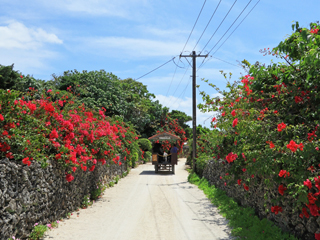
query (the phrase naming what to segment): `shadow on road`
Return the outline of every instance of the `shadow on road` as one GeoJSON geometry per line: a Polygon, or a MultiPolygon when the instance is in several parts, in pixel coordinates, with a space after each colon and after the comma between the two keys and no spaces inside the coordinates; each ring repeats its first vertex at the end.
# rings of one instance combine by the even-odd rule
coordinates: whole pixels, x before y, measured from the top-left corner
{"type": "Polygon", "coordinates": [[[154,170],[144,170],[146,171],[142,171],[139,175],[155,175],[160,176],[175,175],[170,171],[160,171],[157,173],[156,174],[154,170]]]}

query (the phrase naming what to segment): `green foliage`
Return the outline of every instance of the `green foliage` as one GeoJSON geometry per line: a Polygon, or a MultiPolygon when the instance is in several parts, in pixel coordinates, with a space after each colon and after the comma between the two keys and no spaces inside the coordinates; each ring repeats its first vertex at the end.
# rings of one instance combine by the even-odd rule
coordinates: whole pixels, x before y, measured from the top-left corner
{"type": "Polygon", "coordinates": [[[144,160],[147,161],[145,162],[150,161],[151,155],[152,157],[152,152],[148,151],[147,150],[144,154],[144,160]]]}
{"type": "Polygon", "coordinates": [[[232,228],[231,232],[233,236],[237,237],[238,239],[257,240],[297,240],[295,237],[287,233],[282,232],[280,228],[274,225],[274,223],[266,219],[260,220],[255,214],[255,210],[251,208],[247,208],[239,206],[235,200],[227,196],[225,192],[217,188],[213,185],[210,185],[206,179],[202,178],[200,180],[199,176],[193,173],[188,176],[188,181],[198,186],[206,195],[215,206],[217,206],[221,213],[228,221],[229,226],[232,228]]]}
{"type": "Polygon", "coordinates": [[[186,137],[187,138],[189,139],[192,135],[192,128],[187,124],[186,123],[192,120],[192,117],[187,115],[187,114],[178,110],[173,110],[168,114],[172,119],[176,119],[179,125],[184,129],[186,137]]]}
{"type": "Polygon", "coordinates": [[[128,103],[125,99],[125,93],[122,91],[118,77],[117,77],[111,73],[108,73],[103,70],[97,71],[87,71],[79,72],[75,70],[73,71],[66,71],[63,75],[58,77],[54,76],[52,83],[55,88],[59,90],[67,90],[71,85],[71,91],[77,96],[80,102],[85,104],[88,107],[94,109],[101,109],[103,106],[106,110],[106,115],[109,116],[118,115],[123,116],[127,110],[128,107],[132,107],[132,104],[128,103]]]}
{"type": "Polygon", "coordinates": [[[13,64],[10,66],[4,66],[0,65],[0,85],[2,89],[12,89],[13,85],[14,87],[16,83],[19,79],[20,77],[20,74],[16,71],[13,70],[14,65],[13,64]]]}
{"type": "Polygon", "coordinates": [[[48,227],[44,225],[36,225],[29,236],[29,239],[32,240],[37,240],[43,238],[44,234],[48,229],[48,227]]]}
{"type": "Polygon", "coordinates": [[[83,209],[87,208],[87,207],[92,205],[93,203],[90,199],[90,194],[88,194],[84,196],[83,199],[81,206],[81,208],[85,208],[83,209]]]}
{"type": "Polygon", "coordinates": [[[144,138],[140,138],[138,141],[139,146],[141,150],[146,151],[150,151],[152,149],[152,145],[150,141],[148,139],[144,138]]]}
{"type": "Polygon", "coordinates": [[[210,94],[201,93],[206,104],[200,104],[199,108],[204,112],[216,112],[211,126],[216,128],[211,135],[206,134],[201,136],[208,155],[216,159],[223,159],[222,164],[230,164],[229,174],[235,179],[242,179],[242,184],[248,184],[250,191],[254,183],[260,179],[271,179],[275,183],[267,186],[272,191],[277,191],[281,184],[286,189],[283,195],[275,196],[274,204],[278,206],[284,206],[283,198],[289,195],[295,210],[299,210],[307,204],[311,215],[317,216],[318,211],[313,211],[315,205],[319,205],[318,195],[313,190],[308,188],[304,182],[310,181],[310,185],[318,185],[318,174],[320,167],[318,160],[320,156],[319,147],[319,119],[320,99],[319,95],[320,77],[319,69],[320,65],[320,32],[314,30],[320,28],[319,24],[311,24],[311,29],[301,28],[297,23],[294,27],[295,32],[272,51],[262,50],[266,54],[272,54],[286,62],[272,63],[267,66],[258,63],[250,65],[246,62],[243,63],[249,68],[249,74],[241,78],[241,82],[227,83],[228,91],[221,91],[211,84],[222,96],[211,99],[210,94]],[[315,201],[309,200],[315,197],[315,201]]]}
{"type": "Polygon", "coordinates": [[[105,183],[104,185],[101,181],[97,183],[96,189],[94,189],[91,193],[91,200],[95,200],[99,198],[106,188],[105,183]]]}
{"type": "Polygon", "coordinates": [[[139,159],[139,157],[138,152],[133,152],[132,155],[132,159],[131,160],[132,164],[132,168],[135,168],[139,159]]]}
{"type": "Polygon", "coordinates": [[[119,184],[118,183],[120,179],[120,176],[118,174],[114,179],[115,184],[119,184]]]}
{"type": "Polygon", "coordinates": [[[203,174],[203,171],[206,166],[208,162],[209,158],[208,156],[204,154],[200,154],[196,159],[196,173],[200,176],[204,175],[203,174]]]}

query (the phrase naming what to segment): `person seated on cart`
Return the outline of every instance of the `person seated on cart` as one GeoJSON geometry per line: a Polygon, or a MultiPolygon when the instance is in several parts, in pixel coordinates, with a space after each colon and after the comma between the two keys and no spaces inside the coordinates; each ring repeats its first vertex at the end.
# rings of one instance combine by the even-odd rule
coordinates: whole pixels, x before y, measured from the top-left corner
{"type": "Polygon", "coordinates": [[[168,159],[167,161],[168,155],[165,151],[163,154],[164,161],[166,161],[167,163],[168,159]]]}
{"type": "Polygon", "coordinates": [[[155,143],[154,147],[153,148],[153,153],[157,153],[158,163],[159,161],[159,163],[164,161],[163,156],[164,152],[160,143],[155,143]]]}
{"type": "Polygon", "coordinates": [[[174,144],[170,151],[170,153],[177,153],[179,149],[176,147],[176,144],[174,144]]]}

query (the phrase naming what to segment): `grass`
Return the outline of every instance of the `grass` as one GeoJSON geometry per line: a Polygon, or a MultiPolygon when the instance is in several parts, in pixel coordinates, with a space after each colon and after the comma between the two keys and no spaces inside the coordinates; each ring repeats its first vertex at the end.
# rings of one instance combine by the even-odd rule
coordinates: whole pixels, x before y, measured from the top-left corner
{"type": "Polygon", "coordinates": [[[285,233],[271,221],[266,219],[260,220],[252,208],[244,207],[239,206],[233,199],[227,196],[223,190],[217,188],[213,185],[210,185],[208,181],[204,178],[200,179],[199,176],[194,173],[191,173],[188,178],[188,181],[198,186],[206,195],[213,204],[218,207],[222,216],[228,219],[229,223],[228,223],[232,230],[231,231],[232,236],[237,237],[237,239],[256,240],[299,240],[289,233],[285,233]]]}

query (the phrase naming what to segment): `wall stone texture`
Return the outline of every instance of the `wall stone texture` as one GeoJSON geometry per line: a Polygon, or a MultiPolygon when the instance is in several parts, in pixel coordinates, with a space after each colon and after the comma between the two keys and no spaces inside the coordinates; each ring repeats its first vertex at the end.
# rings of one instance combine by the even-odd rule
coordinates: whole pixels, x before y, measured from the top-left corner
{"type": "Polygon", "coordinates": [[[50,223],[61,218],[66,217],[67,213],[74,211],[80,207],[83,201],[84,196],[91,193],[95,189],[99,180],[107,183],[111,182],[117,175],[121,176],[127,169],[126,163],[122,160],[121,166],[115,164],[111,161],[110,165],[98,163],[93,172],[77,170],[73,175],[76,178],[71,182],[67,182],[65,178],[65,170],[55,161],[49,162],[49,166],[43,169],[38,162],[34,161],[29,167],[21,163],[4,158],[0,162],[0,240],[6,240],[14,235],[17,238],[26,239],[32,230],[35,223],[44,224],[50,223]]]}
{"type": "Polygon", "coordinates": [[[245,190],[242,184],[240,186],[236,183],[237,179],[233,179],[233,184],[230,180],[220,179],[220,176],[224,177],[230,167],[229,164],[222,165],[222,164],[214,160],[209,160],[203,171],[203,175],[209,182],[211,184],[225,191],[228,196],[234,198],[240,205],[253,208],[260,219],[266,218],[272,221],[284,231],[294,234],[298,239],[307,240],[315,239],[315,233],[320,231],[320,217],[314,217],[310,215],[309,219],[304,217],[303,219],[299,217],[301,210],[298,212],[294,212],[294,208],[292,203],[296,201],[295,199],[287,194],[283,196],[279,194],[278,189],[279,183],[275,183],[272,179],[269,179],[273,185],[272,191],[264,184],[265,180],[255,176],[257,183],[253,184],[249,184],[249,191],[245,190]],[[283,208],[283,212],[276,214],[271,212],[271,206],[275,205],[279,205],[283,208]],[[270,201],[280,196],[281,198],[281,202],[276,204],[270,201]],[[225,186],[225,181],[228,184],[225,186]]]}

